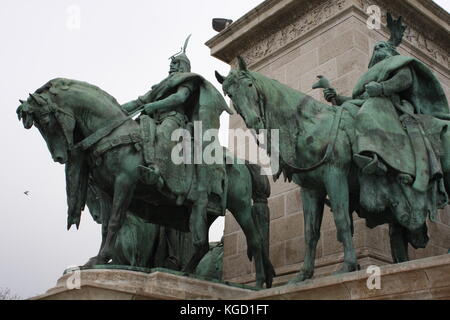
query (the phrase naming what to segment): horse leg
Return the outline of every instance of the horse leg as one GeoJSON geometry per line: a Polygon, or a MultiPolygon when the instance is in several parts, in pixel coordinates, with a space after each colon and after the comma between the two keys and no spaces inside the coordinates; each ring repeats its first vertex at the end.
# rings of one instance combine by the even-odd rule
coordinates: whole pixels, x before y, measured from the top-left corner
{"type": "Polygon", "coordinates": [[[186,265],[183,269],[183,272],[188,273],[194,273],[195,269],[200,261],[209,250],[208,220],[207,212],[206,210],[208,201],[206,192],[202,192],[192,208],[190,219],[190,230],[192,233],[193,239],[194,253],[186,265]]]}
{"type": "Polygon", "coordinates": [[[99,254],[95,257],[91,258],[85,266],[92,266],[98,264],[105,264],[110,260],[113,247],[119,230],[123,223],[126,216],[126,213],[133,196],[135,185],[135,180],[130,177],[130,175],[124,174],[117,177],[114,184],[114,193],[111,212],[107,226],[106,238],[100,250],[99,254]]]}
{"type": "Polygon", "coordinates": [[[446,129],[444,133],[443,132],[441,140],[442,142],[442,149],[443,153],[441,157],[441,164],[444,176],[444,182],[446,191],[450,196],[450,130],[446,129]]]}
{"type": "Polygon", "coordinates": [[[105,212],[102,212],[102,239],[100,249],[99,251],[100,253],[104,246],[105,245],[108,232],[108,228],[111,211],[109,210],[105,210],[105,212]]]}
{"type": "MultiPolygon", "coordinates": [[[[251,173],[246,165],[234,165],[226,170],[229,178],[227,201],[227,209],[231,212],[243,231],[247,241],[247,254],[250,261],[254,257],[256,273],[256,286],[262,288],[265,281],[268,288],[271,286],[273,277],[275,273],[268,257],[268,245],[265,250],[265,243],[261,233],[266,228],[263,226],[259,226],[262,230],[258,229],[257,225],[258,217],[253,217],[252,202],[252,194],[257,186],[253,184],[251,173]]],[[[255,214],[262,214],[255,209],[255,214]]],[[[260,222],[266,219],[262,218],[260,222]]]]}
{"type": "Polygon", "coordinates": [[[353,246],[351,221],[349,213],[349,192],[347,176],[345,170],[333,167],[329,167],[325,175],[325,186],[330,199],[331,206],[337,230],[337,240],[343,244],[344,250],[344,262],[342,268],[336,272],[338,273],[349,272],[359,269],[356,256],[355,250],[353,246]]]}
{"type": "Polygon", "coordinates": [[[289,284],[292,284],[303,281],[312,277],[314,273],[314,266],[317,244],[320,237],[320,229],[322,221],[325,198],[325,191],[320,191],[302,188],[301,193],[304,215],[305,237],[305,242],[306,248],[303,266],[298,275],[289,281],[289,284]]]}
{"type": "Polygon", "coordinates": [[[242,229],[246,238],[249,249],[248,252],[250,261],[253,255],[255,261],[256,281],[256,287],[263,288],[266,278],[264,260],[264,252],[263,240],[258,229],[257,229],[254,221],[252,215],[251,205],[250,201],[246,203],[241,203],[242,206],[229,208],[238,223],[242,229]]]}
{"type": "Polygon", "coordinates": [[[398,223],[394,222],[389,224],[389,231],[391,251],[392,258],[394,263],[399,263],[409,261],[408,250],[408,242],[407,238],[405,234],[405,228],[398,223]]]}

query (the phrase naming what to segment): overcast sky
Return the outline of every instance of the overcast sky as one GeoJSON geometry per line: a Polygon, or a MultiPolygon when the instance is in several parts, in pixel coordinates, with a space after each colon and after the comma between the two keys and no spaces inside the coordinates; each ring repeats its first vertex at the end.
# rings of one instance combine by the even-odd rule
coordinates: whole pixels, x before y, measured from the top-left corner
{"type": "MultiPolygon", "coordinates": [[[[0,105],[3,113],[0,119],[0,149],[2,153],[0,160],[0,287],[7,287],[24,298],[43,293],[54,285],[67,266],[83,264],[98,251],[101,237],[100,226],[95,223],[87,212],[83,214],[79,232],[75,230],[66,231],[66,200],[64,166],[53,163],[44,141],[35,128],[26,131],[16,117],[15,110],[19,104],[17,99],[27,99],[28,92],[32,92],[52,78],[63,77],[86,81],[100,87],[115,97],[120,103],[124,103],[146,92],[167,75],[170,55],[178,52],[188,34],[192,34],[187,53],[191,60],[192,71],[201,74],[215,84],[214,69],[226,75],[230,67],[211,56],[204,43],[217,33],[211,28],[211,18],[223,17],[235,20],[263,1],[259,0],[226,1],[222,0],[165,1],[145,0],[109,1],[105,0],[39,0],[2,0],[0,12],[0,38],[1,42],[0,59],[0,105]]],[[[210,240],[216,241],[221,238],[223,229],[223,218],[214,225],[210,240]]],[[[441,5],[449,7],[449,0],[440,0],[441,5]]],[[[222,122],[224,129],[228,124],[225,117],[222,122]]]]}

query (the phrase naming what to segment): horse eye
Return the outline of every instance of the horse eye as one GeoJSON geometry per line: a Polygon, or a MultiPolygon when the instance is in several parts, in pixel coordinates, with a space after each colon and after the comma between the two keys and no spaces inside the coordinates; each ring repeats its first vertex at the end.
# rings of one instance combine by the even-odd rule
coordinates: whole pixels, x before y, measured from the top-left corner
{"type": "Polygon", "coordinates": [[[254,85],[251,83],[249,83],[248,87],[252,87],[254,85]]]}

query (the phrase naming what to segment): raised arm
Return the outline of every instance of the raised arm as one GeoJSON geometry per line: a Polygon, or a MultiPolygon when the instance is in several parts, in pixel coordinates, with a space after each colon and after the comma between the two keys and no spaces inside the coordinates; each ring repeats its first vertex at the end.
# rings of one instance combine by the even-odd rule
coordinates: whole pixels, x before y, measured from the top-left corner
{"type": "Polygon", "coordinates": [[[413,82],[413,78],[412,73],[409,67],[405,66],[397,72],[389,79],[382,82],[371,82],[365,86],[367,92],[369,96],[374,97],[380,96],[382,95],[388,97],[396,93],[402,92],[407,89],[411,86],[413,82]]]}
{"type": "Polygon", "coordinates": [[[187,86],[180,86],[176,92],[169,96],[164,99],[145,104],[144,107],[144,113],[150,114],[158,110],[161,110],[178,107],[184,104],[190,97],[191,91],[187,86]]]}
{"type": "Polygon", "coordinates": [[[138,99],[134,100],[131,101],[120,106],[127,114],[130,114],[138,110],[139,109],[148,102],[149,102],[149,98],[150,94],[152,91],[150,91],[145,94],[145,95],[138,97],[138,99]]]}

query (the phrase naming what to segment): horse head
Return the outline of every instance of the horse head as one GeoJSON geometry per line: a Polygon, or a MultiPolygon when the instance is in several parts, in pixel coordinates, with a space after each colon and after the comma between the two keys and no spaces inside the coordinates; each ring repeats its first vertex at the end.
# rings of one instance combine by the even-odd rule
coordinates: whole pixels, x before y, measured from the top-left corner
{"type": "Polygon", "coordinates": [[[63,111],[52,101],[48,95],[35,93],[29,95],[29,98],[25,101],[20,100],[21,104],[16,111],[18,115],[19,120],[22,120],[23,124],[26,129],[30,129],[34,124],[41,134],[45,141],[54,161],[63,164],[67,162],[69,157],[69,151],[73,143],[73,138],[72,138],[75,122],[68,113],[63,111]]]}
{"type": "Polygon", "coordinates": [[[258,85],[255,79],[247,68],[244,60],[240,57],[238,57],[239,65],[239,70],[231,70],[227,77],[222,76],[217,71],[215,72],[216,78],[221,84],[225,95],[229,96],[232,101],[235,108],[238,113],[244,120],[248,128],[258,130],[264,129],[263,115],[263,111],[261,107],[262,99],[261,93],[258,89],[258,85]]]}

